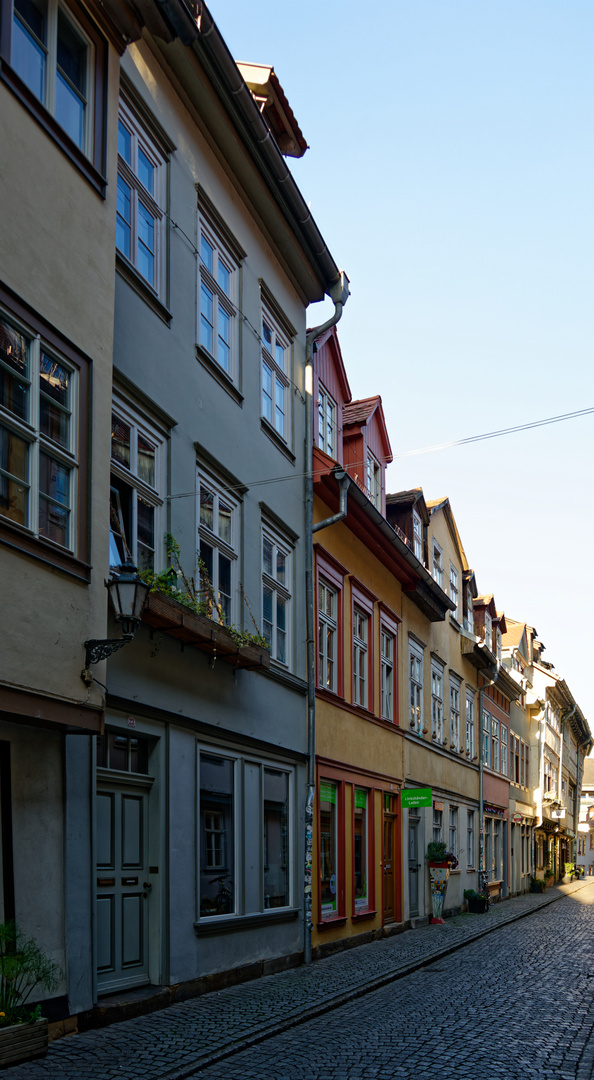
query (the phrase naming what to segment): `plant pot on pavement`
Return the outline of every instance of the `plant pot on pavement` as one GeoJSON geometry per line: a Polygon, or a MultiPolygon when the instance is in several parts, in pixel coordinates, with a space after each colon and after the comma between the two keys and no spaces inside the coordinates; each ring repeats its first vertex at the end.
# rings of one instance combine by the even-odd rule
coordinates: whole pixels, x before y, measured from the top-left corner
{"type": "Polygon", "coordinates": [[[0,1027],[0,1069],[15,1065],[23,1062],[40,1058],[47,1054],[48,1046],[48,1020],[43,1018],[35,1021],[0,1027]]]}

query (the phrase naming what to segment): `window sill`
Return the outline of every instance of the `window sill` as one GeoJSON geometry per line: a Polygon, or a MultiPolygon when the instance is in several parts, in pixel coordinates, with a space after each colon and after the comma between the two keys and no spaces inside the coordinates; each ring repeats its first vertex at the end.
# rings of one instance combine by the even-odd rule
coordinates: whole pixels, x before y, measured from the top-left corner
{"type": "Polygon", "coordinates": [[[0,79],[20,101],[46,133],[84,177],[102,199],[105,199],[107,181],[91,161],[70,138],[66,132],[14,71],[4,60],[0,60],[0,79]]]}
{"type": "Polygon", "coordinates": [[[264,433],[273,443],[287,458],[291,463],[295,464],[295,456],[285,441],[265,418],[261,416],[260,420],[261,428],[264,433]]]}
{"type": "Polygon", "coordinates": [[[91,579],[91,566],[67,551],[49,541],[34,536],[21,527],[6,520],[0,520],[0,543],[18,552],[29,556],[53,568],[60,570],[85,584],[89,583],[91,579]]]}
{"type": "Polygon", "coordinates": [[[209,373],[238,405],[242,406],[244,397],[235,385],[232,379],[205,349],[197,343],[196,348],[196,355],[198,360],[209,373]]]}
{"type": "Polygon", "coordinates": [[[237,931],[241,931],[255,927],[260,927],[275,923],[293,921],[299,916],[301,908],[284,908],[282,909],[269,909],[264,912],[260,912],[248,915],[236,916],[216,916],[206,920],[200,920],[194,923],[194,930],[197,936],[209,936],[237,931]]]}
{"type": "Polygon", "coordinates": [[[347,919],[345,916],[335,916],[317,922],[317,928],[320,930],[336,926],[342,926],[346,925],[347,919]]]}
{"type": "Polygon", "coordinates": [[[120,275],[130,286],[133,290],[158,316],[169,328],[172,318],[172,314],[160,300],[155,292],[136,269],[122,253],[116,250],[116,270],[120,275]]]}
{"type": "Polygon", "coordinates": [[[352,922],[357,922],[372,919],[378,915],[377,910],[367,909],[363,911],[354,913],[351,917],[352,922]]]}

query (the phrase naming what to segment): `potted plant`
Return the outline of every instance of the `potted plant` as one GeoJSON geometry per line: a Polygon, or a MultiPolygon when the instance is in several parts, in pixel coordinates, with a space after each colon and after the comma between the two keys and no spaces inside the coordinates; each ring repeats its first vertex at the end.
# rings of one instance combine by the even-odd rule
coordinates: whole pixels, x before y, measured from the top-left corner
{"type": "Polygon", "coordinates": [[[549,864],[544,872],[544,879],[547,886],[552,886],[554,883],[554,873],[549,864]]]}
{"type": "Polygon", "coordinates": [[[546,888],[546,883],[544,879],[531,876],[530,885],[530,892],[537,893],[544,893],[546,888]]]}
{"type": "Polygon", "coordinates": [[[31,995],[36,988],[52,991],[57,987],[61,974],[57,965],[45,955],[33,938],[27,937],[17,928],[14,922],[0,924],[0,1062],[5,1066],[41,1057],[47,1053],[48,1039],[48,1021],[41,1017],[41,1006],[28,1004],[31,995]]]}
{"type": "Polygon", "coordinates": [[[426,856],[426,861],[431,865],[448,867],[450,869],[454,869],[458,866],[458,861],[454,853],[448,850],[446,844],[442,841],[432,841],[427,845],[426,856]]]}
{"type": "Polygon", "coordinates": [[[464,892],[464,898],[467,902],[469,913],[484,913],[487,909],[487,903],[488,899],[486,895],[473,889],[466,889],[464,892]]]}

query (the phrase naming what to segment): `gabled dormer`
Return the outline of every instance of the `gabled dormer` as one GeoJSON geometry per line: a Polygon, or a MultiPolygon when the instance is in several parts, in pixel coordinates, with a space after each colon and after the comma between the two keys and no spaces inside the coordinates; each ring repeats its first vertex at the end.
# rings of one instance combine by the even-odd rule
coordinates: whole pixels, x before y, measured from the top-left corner
{"type": "Polygon", "coordinates": [[[405,539],[408,545],[422,564],[428,566],[427,541],[427,533],[430,515],[421,488],[408,490],[386,495],[386,516],[389,522],[405,539]]]}
{"type": "Polygon", "coordinates": [[[350,475],[382,515],[386,515],[385,473],[387,464],[393,460],[382,404],[381,397],[378,395],[348,403],[343,410],[343,463],[350,475]]]}
{"type": "Polygon", "coordinates": [[[475,598],[473,603],[474,627],[475,634],[484,642],[485,649],[489,651],[495,661],[497,653],[496,639],[497,619],[497,611],[493,595],[482,595],[475,598]]]}
{"type": "Polygon", "coordinates": [[[342,434],[343,422],[343,409],[351,400],[351,392],[342,357],[336,328],[334,326],[313,344],[313,399],[314,403],[313,436],[314,444],[334,461],[343,464],[342,434]]]}

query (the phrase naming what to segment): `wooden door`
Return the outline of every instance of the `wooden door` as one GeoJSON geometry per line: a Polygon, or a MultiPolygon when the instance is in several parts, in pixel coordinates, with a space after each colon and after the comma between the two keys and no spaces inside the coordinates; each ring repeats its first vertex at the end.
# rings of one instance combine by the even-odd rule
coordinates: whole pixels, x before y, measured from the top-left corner
{"type": "Polygon", "coordinates": [[[148,984],[148,900],[150,888],[148,872],[148,790],[140,786],[129,787],[106,783],[100,785],[97,795],[96,826],[97,863],[96,868],[97,903],[97,984],[99,993],[148,984]]]}

